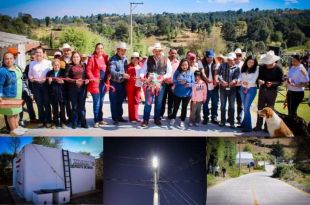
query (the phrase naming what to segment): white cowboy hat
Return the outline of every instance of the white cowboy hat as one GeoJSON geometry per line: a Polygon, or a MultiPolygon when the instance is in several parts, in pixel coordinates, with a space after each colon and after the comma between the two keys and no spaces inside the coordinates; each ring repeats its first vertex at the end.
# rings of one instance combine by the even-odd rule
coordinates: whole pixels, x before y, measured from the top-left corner
{"type": "Polygon", "coordinates": [[[242,50],[239,48],[238,48],[235,50],[235,54],[242,54],[242,50]]]}
{"type": "Polygon", "coordinates": [[[117,44],[115,49],[122,49],[127,50],[128,49],[126,43],[124,42],[120,42],[117,44]]]}
{"type": "Polygon", "coordinates": [[[159,42],[155,43],[154,45],[149,47],[150,52],[151,51],[156,50],[163,50],[163,48],[159,42]]]}
{"type": "Polygon", "coordinates": [[[280,60],[280,57],[275,55],[274,51],[271,50],[269,51],[265,54],[262,55],[259,61],[259,64],[272,64],[277,61],[280,60]]]}
{"type": "Polygon", "coordinates": [[[138,52],[133,52],[131,56],[131,58],[139,58],[140,56],[138,52]]]}
{"type": "Polygon", "coordinates": [[[62,47],[63,48],[58,48],[63,51],[64,49],[68,49],[73,50],[75,49],[68,44],[69,43],[64,43],[62,47]]]}
{"type": "Polygon", "coordinates": [[[226,57],[226,59],[232,60],[236,59],[236,54],[234,52],[230,52],[226,57]]]}

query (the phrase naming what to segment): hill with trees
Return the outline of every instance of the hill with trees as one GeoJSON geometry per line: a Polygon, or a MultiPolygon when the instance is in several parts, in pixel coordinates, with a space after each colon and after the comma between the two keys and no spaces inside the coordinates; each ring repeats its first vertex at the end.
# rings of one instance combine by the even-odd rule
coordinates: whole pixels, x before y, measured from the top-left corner
{"type": "MultiPolygon", "coordinates": [[[[145,42],[142,40],[153,36],[166,40],[166,45],[170,47],[173,42],[177,42],[180,35],[184,35],[184,31],[196,33],[198,37],[194,40],[202,41],[210,36],[213,30],[217,28],[220,32],[219,34],[225,41],[225,47],[218,48],[216,52],[224,52],[232,50],[238,46],[250,52],[260,53],[266,50],[268,45],[280,46],[285,49],[289,47],[303,46],[306,45],[305,49],[310,49],[310,10],[304,10],[288,9],[264,10],[254,9],[247,11],[240,10],[236,11],[224,11],[204,13],[181,13],[177,14],[173,13],[151,14],[137,14],[133,16],[133,27],[134,49],[145,52],[145,42]]],[[[89,40],[88,44],[93,43],[92,40],[97,40],[98,37],[104,37],[108,43],[112,41],[129,41],[130,26],[129,15],[109,14],[101,14],[86,16],[79,16],[47,17],[42,19],[32,18],[31,14],[20,13],[17,17],[12,17],[5,15],[0,15],[0,30],[6,32],[23,34],[35,39],[42,40],[52,47],[57,48],[64,38],[60,36],[53,39],[52,34],[47,33],[44,37],[35,35],[33,31],[40,28],[57,33],[57,31],[63,31],[70,27],[79,27],[88,30],[97,35],[89,40]],[[55,40],[56,43],[50,43],[55,40]]],[[[205,46],[212,46],[211,43],[205,46]]],[[[198,46],[196,49],[201,50],[198,46]]]]}

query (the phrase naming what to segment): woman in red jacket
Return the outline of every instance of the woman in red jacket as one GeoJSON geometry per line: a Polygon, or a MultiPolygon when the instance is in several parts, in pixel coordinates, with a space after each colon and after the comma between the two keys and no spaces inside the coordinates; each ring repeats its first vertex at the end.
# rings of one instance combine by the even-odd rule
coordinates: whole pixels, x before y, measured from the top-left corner
{"type": "Polygon", "coordinates": [[[126,89],[128,100],[129,120],[132,122],[140,122],[139,118],[138,109],[141,97],[141,91],[142,83],[140,79],[140,70],[141,68],[139,64],[139,53],[135,52],[133,52],[131,58],[131,62],[128,66],[126,72],[131,77],[127,80],[126,85],[126,89]]]}
{"type": "Polygon", "coordinates": [[[87,66],[87,76],[90,81],[88,86],[88,90],[92,95],[93,101],[94,123],[94,127],[97,128],[101,125],[105,125],[108,123],[104,121],[103,120],[103,112],[102,110],[104,98],[105,93],[107,88],[106,88],[105,84],[108,80],[108,55],[104,52],[102,43],[97,43],[95,47],[95,50],[92,56],[89,58],[87,66]]]}

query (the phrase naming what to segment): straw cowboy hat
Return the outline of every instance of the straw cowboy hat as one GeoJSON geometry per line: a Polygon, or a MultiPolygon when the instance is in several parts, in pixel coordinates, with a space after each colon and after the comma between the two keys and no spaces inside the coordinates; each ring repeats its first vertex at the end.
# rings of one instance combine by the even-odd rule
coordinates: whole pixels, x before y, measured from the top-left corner
{"type": "Polygon", "coordinates": [[[234,52],[230,52],[226,57],[226,59],[231,60],[237,59],[236,58],[236,54],[234,52]]]}
{"type": "Polygon", "coordinates": [[[127,50],[128,48],[126,43],[124,42],[120,42],[116,45],[115,49],[117,50],[118,49],[122,49],[127,50]]]}
{"type": "Polygon", "coordinates": [[[151,54],[154,50],[158,50],[162,51],[164,49],[161,45],[161,43],[157,42],[155,44],[149,47],[149,51],[151,54]]]}
{"type": "Polygon", "coordinates": [[[276,55],[275,55],[274,51],[271,50],[269,51],[265,54],[262,55],[259,61],[259,64],[272,64],[281,59],[280,58],[280,57],[276,55]]]}
{"type": "Polygon", "coordinates": [[[140,56],[138,52],[133,52],[131,56],[131,58],[140,58],[140,56]]]}
{"type": "Polygon", "coordinates": [[[68,44],[69,43],[64,43],[62,47],[58,49],[60,49],[62,51],[65,49],[69,49],[73,51],[75,49],[68,44]]]}

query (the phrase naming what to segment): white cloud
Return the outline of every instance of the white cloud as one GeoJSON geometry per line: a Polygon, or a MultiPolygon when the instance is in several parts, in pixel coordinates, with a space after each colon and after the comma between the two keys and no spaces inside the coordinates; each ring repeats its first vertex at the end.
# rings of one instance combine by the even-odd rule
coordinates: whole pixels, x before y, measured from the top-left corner
{"type": "Polygon", "coordinates": [[[298,2],[298,0],[284,0],[285,4],[288,5],[293,4],[297,4],[298,2]]]}
{"type": "Polygon", "coordinates": [[[249,3],[250,0],[208,0],[209,3],[221,3],[219,4],[233,3],[238,4],[249,3]]]}
{"type": "Polygon", "coordinates": [[[85,140],[81,142],[82,145],[86,145],[87,143],[85,140]]]}

